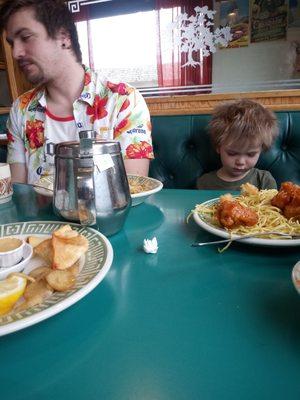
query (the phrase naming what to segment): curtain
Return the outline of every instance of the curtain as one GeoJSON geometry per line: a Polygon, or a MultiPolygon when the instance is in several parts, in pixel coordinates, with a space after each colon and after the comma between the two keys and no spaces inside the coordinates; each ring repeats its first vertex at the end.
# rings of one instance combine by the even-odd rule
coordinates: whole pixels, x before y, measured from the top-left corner
{"type": "MultiPolygon", "coordinates": [[[[194,7],[206,5],[209,9],[213,9],[213,0],[134,0],[128,7],[128,1],[118,0],[114,0],[80,7],[80,12],[72,14],[76,23],[80,21],[84,26],[85,50],[87,47],[87,56],[90,68],[95,68],[93,60],[99,38],[92,36],[90,27],[91,25],[91,20],[112,15],[122,15],[136,11],[145,11],[153,10],[156,14],[156,27],[152,27],[156,33],[157,50],[156,59],[158,88],[168,88],[181,86],[184,87],[190,86],[209,85],[212,83],[212,56],[207,57],[203,57],[200,51],[193,52],[193,59],[201,63],[195,67],[191,66],[184,66],[187,61],[187,54],[180,51],[179,47],[174,44],[174,36],[170,27],[170,23],[174,22],[179,14],[186,13],[190,16],[195,14],[194,7]]],[[[202,88],[201,93],[209,93],[210,91],[202,88]]],[[[200,93],[197,87],[192,93],[200,93]]],[[[172,94],[180,94],[176,92],[172,91],[172,94]]],[[[158,91],[158,95],[163,94],[158,91]]]]}
{"type": "Polygon", "coordinates": [[[210,85],[212,81],[212,56],[203,57],[200,51],[193,52],[193,59],[201,64],[196,66],[183,66],[187,61],[187,54],[183,52],[181,53],[178,46],[174,47],[174,35],[167,37],[166,32],[166,26],[174,21],[179,14],[186,13],[189,15],[195,15],[194,7],[207,5],[210,10],[213,7],[212,0],[156,0],[157,26],[157,60],[158,82],[159,87],[176,86],[210,85]]]}
{"type": "Polygon", "coordinates": [[[86,22],[87,26],[87,31],[88,45],[89,63],[90,68],[95,69],[94,62],[93,44],[91,31],[90,20],[89,20],[86,22]]]}

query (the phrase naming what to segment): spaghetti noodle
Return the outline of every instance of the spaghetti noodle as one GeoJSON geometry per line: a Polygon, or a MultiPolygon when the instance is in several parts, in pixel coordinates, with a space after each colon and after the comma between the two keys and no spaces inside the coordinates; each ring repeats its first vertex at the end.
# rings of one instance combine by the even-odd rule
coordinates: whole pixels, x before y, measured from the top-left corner
{"type": "Polygon", "coordinates": [[[221,226],[216,216],[217,202],[211,205],[197,205],[193,211],[199,214],[202,219],[216,227],[219,227],[224,229],[231,235],[245,235],[259,233],[266,233],[266,238],[280,238],[286,241],[286,237],[284,238],[276,236],[276,234],[268,235],[268,232],[275,232],[285,233],[291,236],[300,235],[300,221],[293,218],[287,220],[280,209],[271,205],[271,199],[278,193],[277,190],[271,189],[269,190],[262,190],[255,193],[248,193],[242,194],[234,198],[237,201],[242,205],[250,208],[256,212],[258,216],[258,223],[252,226],[239,226],[232,229],[226,229],[221,226]]]}
{"type": "Polygon", "coordinates": [[[128,179],[130,191],[131,194],[136,194],[140,193],[153,189],[153,183],[150,181],[137,179],[134,177],[128,177],[128,179]]]}

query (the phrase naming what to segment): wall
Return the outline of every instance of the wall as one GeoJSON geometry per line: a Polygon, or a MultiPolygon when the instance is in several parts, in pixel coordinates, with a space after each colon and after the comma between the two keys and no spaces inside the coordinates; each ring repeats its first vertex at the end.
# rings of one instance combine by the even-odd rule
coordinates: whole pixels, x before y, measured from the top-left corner
{"type": "Polygon", "coordinates": [[[274,84],[269,88],[263,85],[257,85],[253,84],[260,81],[285,80],[298,78],[293,70],[294,59],[296,51],[293,42],[300,41],[300,28],[294,28],[288,30],[287,40],[282,40],[249,44],[249,46],[238,48],[231,48],[218,50],[213,56],[213,70],[212,81],[213,85],[221,85],[231,86],[224,88],[216,88],[212,91],[220,93],[233,91],[231,87],[241,84],[241,91],[263,90],[274,89],[291,89],[296,86],[286,85],[281,85],[276,87],[274,84]]]}

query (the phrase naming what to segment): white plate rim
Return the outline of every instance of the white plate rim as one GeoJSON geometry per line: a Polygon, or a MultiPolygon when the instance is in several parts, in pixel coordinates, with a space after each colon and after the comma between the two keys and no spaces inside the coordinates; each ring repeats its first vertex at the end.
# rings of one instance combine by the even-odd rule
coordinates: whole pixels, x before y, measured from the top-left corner
{"type": "Polygon", "coordinates": [[[131,177],[142,178],[146,180],[150,180],[151,181],[157,185],[155,188],[145,191],[134,194],[131,194],[132,199],[139,198],[139,197],[148,196],[155,193],[159,191],[163,188],[163,183],[160,181],[154,178],[150,177],[128,174],[128,177],[131,177]]]}
{"type": "MultiPolygon", "coordinates": [[[[142,192],[134,194],[131,194],[132,199],[140,198],[145,196],[145,197],[158,192],[159,191],[163,188],[163,183],[155,178],[137,175],[132,174],[128,174],[128,177],[141,178],[148,180],[156,184],[156,187],[152,189],[142,192]]],[[[53,197],[53,190],[43,186],[43,180],[42,180],[37,184],[40,186],[34,186],[34,191],[39,194],[48,197],[53,197]]]]}
{"type": "Polygon", "coordinates": [[[296,274],[298,271],[300,275],[300,261],[298,261],[294,266],[292,270],[292,278],[293,284],[297,292],[300,294],[300,282],[298,285],[297,282],[298,280],[296,278],[296,274]]]}
{"type": "MultiPolygon", "coordinates": [[[[242,239],[242,242],[248,244],[266,246],[287,247],[300,246],[300,239],[276,239],[254,238],[249,238],[247,239],[242,239]]],[[[230,235],[225,229],[216,227],[208,223],[201,218],[198,213],[194,211],[193,213],[193,217],[196,223],[205,230],[217,236],[224,238],[230,238],[230,235]]],[[[209,205],[219,201],[219,197],[205,201],[200,205],[209,205]]],[[[239,237],[239,235],[232,235],[233,238],[239,237]]]]}
{"type": "Polygon", "coordinates": [[[39,194],[48,197],[53,197],[53,193],[54,179],[53,175],[48,175],[40,178],[41,179],[37,182],[36,183],[37,186],[33,186],[34,191],[39,194]],[[51,188],[52,185],[52,190],[51,188]],[[48,187],[47,185],[48,183],[48,187]]]}
{"type": "Polygon", "coordinates": [[[33,188],[36,193],[47,197],[51,197],[52,199],[53,195],[53,191],[52,190],[48,189],[45,187],[39,186],[41,187],[35,186],[33,188]]]}
{"type": "Polygon", "coordinates": [[[8,224],[3,224],[1,227],[1,235],[2,237],[3,227],[10,225],[25,224],[48,224],[67,225],[74,226],[81,230],[87,229],[100,237],[106,248],[106,257],[103,266],[97,274],[86,284],[74,293],[66,297],[57,303],[41,311],[39,311],[29,316],[13,322],[0,326],[0,337],[5,335],[28,327],[51,317],[57,314],[80,300],[95,288],[104,278],[112,265],[113,257],[113,249],[111,244],[107,238],[104,235],[93,228],[89,227],[84,227],[78,224],[69,222],[59,221],[28,221],[24,222],[19,222],[8,224]]]}

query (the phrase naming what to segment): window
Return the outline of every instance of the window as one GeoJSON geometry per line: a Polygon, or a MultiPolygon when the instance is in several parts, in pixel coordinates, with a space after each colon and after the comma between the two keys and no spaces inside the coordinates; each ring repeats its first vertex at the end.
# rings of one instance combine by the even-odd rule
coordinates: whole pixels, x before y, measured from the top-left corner
{"type": "Polygon", "coordinates": [[[138,88],[145,87],[157,86],[156,36],[156,19],[155,10],[115,16],[90,20],[89,22],[78,22],[77,26],[84,64],[91,66],[112,80],[125,81],[138,88]],[[92,50],[92,55],[91,59],[94,65],[90,65],[89,48],[89,35],[91,39],[90,47],[92,50]]]}
{"type": "Polygon", "coordinates": [[[281,0],[281,6],[271,7],[271,2],[265,2],[264,8],[259,6],[260,0],[100,0],[87,1],[75,0],[68,3],[79,3],[81,7],[81,15],[77,23],[84,63],[102,72],[103,76],[113,80],[127,82],[138,88],[144,96],[211,93],[244,92],[267,90],[298,89],[300,85],[299,65],[300,9],[297,1],[297,7],[287,0],[281,0]],[[225,42],[215,41],[222,29],[228,29],[233,38],[225,38],[225,42]],[[186,25],[177,27],[177,33],[181,32],[178,44],[174,26],[184,18],[186,25]],[[190,21],[199,21],[198,27],[190,21]]]}

